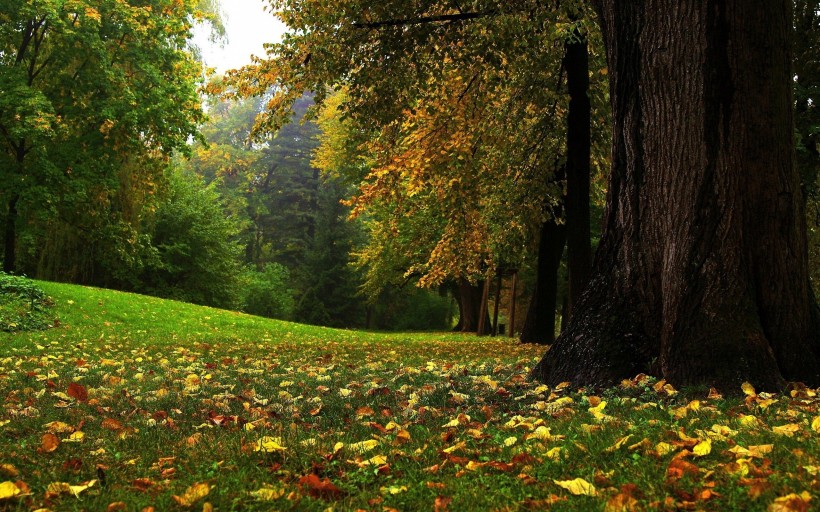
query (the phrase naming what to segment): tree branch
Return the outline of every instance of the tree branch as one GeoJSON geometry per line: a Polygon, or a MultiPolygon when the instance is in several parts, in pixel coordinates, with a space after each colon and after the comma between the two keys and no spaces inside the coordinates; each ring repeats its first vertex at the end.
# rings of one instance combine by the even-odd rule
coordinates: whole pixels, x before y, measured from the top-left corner
{"type": "Polygon", "coordinates": [[[354,22],[352,27],[367,29],[376,29],[386,27],[396,27],[434,23],[464,21],[497,15],[499,12],[495,10],[483,12],[472,12],[453,14],[447,14],[431,16],[424,16],[416,18],[404,18],[394,19],[372,22],[354,22]]]}

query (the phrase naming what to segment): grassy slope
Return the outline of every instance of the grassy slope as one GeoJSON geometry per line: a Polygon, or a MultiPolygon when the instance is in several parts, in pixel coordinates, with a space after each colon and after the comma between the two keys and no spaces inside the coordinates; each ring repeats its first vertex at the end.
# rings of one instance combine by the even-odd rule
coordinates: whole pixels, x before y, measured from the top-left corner
{"type": "Polygon", "coordinates": [[[766,510],[776,499],[803,492],[809,494],[789,497],[796,506],[819,489],[820,451],[815,430],[820,428],[813,391],[793,398],[750,395],[745,401],[676,395],[648,380],[596,396],[567,389],[549,390],[523,378],[543,350],[508,341],[448,334],[381,334],[310,327],[124,293],[49,283],[41,284],[57,301],[61,327],[43,332],[0,337],[0,510],[102,510],[122,501],[126,510],[178,510],[190,500],[197,511],[207,502],[218,510],[327,509],[469,510],[546,508],[581,510],[636,508],[659,509],[766,510]],[[581,478],[597,487],[597,496],[576,496],[555,482],[581,478]],[[25,481],[30,495],[3,500],[3,481],[25,481]],[[75,485],[98,479],[88,490],[60,494],[56,481],[75,485]],[[209,492],[196,500],[196,490],[209,492]]]}

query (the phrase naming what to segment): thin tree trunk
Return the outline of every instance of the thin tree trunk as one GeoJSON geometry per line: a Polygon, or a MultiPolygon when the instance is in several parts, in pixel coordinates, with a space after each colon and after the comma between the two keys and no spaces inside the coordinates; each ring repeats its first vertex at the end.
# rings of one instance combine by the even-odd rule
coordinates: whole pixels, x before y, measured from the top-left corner
{"type": "MultiPolygon", "coordinates": [[[[540,236],[535,287],[527,312],[519,340],[523,343],[552,344],[555,336],[556,303],[558,284],[558,272],[565,244],[567,227],[553,218],[542,224],[540,236]]],[[[560,215],[560,211],[553,211],[555,215],[560,215]]]]}
{"type": "Polygon", "coordinates": [[[592,259],[590,223],[590,196],[591,108],[588,94],[589,86],[589,65],[588,44],[585,35],[576,29],[572,40],[566,42],[563,64],[567,74],[567,86],[570,99],[568,115],[566,179],[567,179],[567,194],[565,203],[567,231],[567,264],[569,279],[569,311],[570,315],[588,282],[591,273],[592,259]]]}
{"type": "Polygon", "coordinates": [[[14,194],[8,203],[6,216],[3,270],[7,273],[13,273],[16,268],[16,227],[18,215],[17,206],[19,200],[19,196],[14,194]]]}
{"type": "Polygon", "coordinates": [[[750,381],[760,389],[776,389],[789,379],[820,385],[820,315],[809,285],[805,216],[794,159],[790,58],[791,0],[725,0],[628,2],[601,0],[599,4],[608,57],[614,122],[612,166],[603,234],[589,286],[577,305],[568,327],[533,371],[533,376],[550,384],[568,380],[577,385],[608,385],[641,372],[659,373],[676,385],[709,385],[735,393],[743,381],[750,381]]]}

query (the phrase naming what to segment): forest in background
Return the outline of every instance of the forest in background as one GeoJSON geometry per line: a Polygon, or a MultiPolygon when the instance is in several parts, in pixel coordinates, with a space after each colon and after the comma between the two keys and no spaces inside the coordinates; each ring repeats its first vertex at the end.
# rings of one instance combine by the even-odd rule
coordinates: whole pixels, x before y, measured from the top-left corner
{"type": "MultiPolygon", "coordinates": [[[[567,129],[570,102],[566,56],[582,42],[589,58],[591,184],[587,199],[591,212],[585,244],[595,246],[609,157],[608,80],[598,30],[588,13],[542,9],[478,21],[462,49],[439,69],[427,61],[414,63],[431,77],[424,91],[402,74],[371,78],[381,86],[392,80],[396,96],[363,97],[342,87],[314,90],[323,107],[310,109],[315,97],[290,87],[289,123],[270,114],[284,91],[260,79],[261,88],[248,87],[247,75],[229,75],[226,85],[209,87],[234,98],[201,96],[203,77],[190,37],[195,22],[218,23],[213,4],[156,0],[135,5],[113,1],[1,5],[0,130],[4,138],[0,169],[0,225],[4,226],[4,270],[44,279],[116,288],[320,325],[390,329],[445,329],[458,317],[460,330],[476,330],[482,302],[482,284],[500,271],[518,270],[519,331],[529,299],[535,291],[540,236],[564,223],[563,201],[566,193],[567,129]],[[546,27],[519,39],[521,22],[546,27]],[[553,50],[526,53],[535,47],[553,50]]],[[[818,141],[817,97],[820,74],[816,61],[819,16],[813,2],[796,2],[795,75],[796,146],[807,206],[811,267],[815,291],[820,278],[820,204],[817,197],[818,141]]],[[[553,309],[560,317],[569,296],[566,251],[561,243],[553,309]]],[[[509,304],[509,278],[501,301],[509,304]]],[[[328,67],[347,50],[323,61],[328,67]]],[[[249,75],[265,76],[262,64],[249,75]]]]}

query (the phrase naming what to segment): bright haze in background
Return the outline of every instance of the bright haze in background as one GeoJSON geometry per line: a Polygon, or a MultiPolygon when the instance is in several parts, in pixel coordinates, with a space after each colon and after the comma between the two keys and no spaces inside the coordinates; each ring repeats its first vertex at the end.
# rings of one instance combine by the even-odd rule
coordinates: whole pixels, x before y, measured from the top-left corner
{"type": "Polygon", "coordinates": [[[261,57],[265,56],[264,43],[279,42],[287,27],[279,21],[269,9],[265,10],[267,3],[262,0],[222,0],[221,7],[226,33],[227,41],[213,43],[208,40],[208,31],[201,29],[195,31],[194,41],[201,49],[206,66],[215,68],[217,73],[221,74],[230,69],[234,69],[250,63],[252,54],[261,57]]]}

